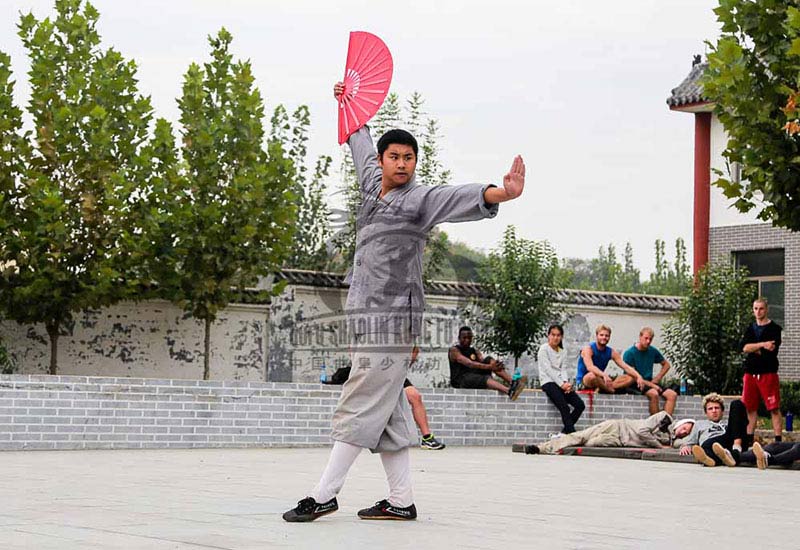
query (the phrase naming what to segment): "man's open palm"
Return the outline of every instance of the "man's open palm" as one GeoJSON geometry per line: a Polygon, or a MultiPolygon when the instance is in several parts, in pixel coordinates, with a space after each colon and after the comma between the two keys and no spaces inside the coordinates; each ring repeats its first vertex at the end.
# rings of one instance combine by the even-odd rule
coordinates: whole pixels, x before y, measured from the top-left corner
{"type": "Polygon", "coordinates": [[[509,199],[513,199],[519,197],[523,192],[525,181],[525,165],[522,157],[518,155],[514,159],[510,171],[504,176],[503,181],[504,188],[509,199]]]}

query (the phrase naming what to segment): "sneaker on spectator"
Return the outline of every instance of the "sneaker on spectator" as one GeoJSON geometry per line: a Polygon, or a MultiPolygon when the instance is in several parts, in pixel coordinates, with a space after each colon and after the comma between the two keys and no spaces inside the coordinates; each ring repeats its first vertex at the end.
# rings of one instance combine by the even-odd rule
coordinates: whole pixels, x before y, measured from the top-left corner
{"type": "Polygon", "coordinates": [[[433,434],[429,434],[427,437],[423,437],[421,441],[420,447],[425,450],[440,450],[445,449],[446,445],[435,438],[433,434]]]}
{"type": "Polygon", "coordinates": [[[692,453],[696,461],[701,464],[708,467],[714,467],[716,464],[714,460],[706,454],[706,453],[700,445],[693,445],[692,449],[692,453]]]}
{"type": "Polygon", "coordinates": [[[763,448],[760,443],[754,442],[752,446],[752,450],[756,458],[757,467],[762,470],[766,469],[769,464],[769,459],[770,455],[763,448]]]}
{"type": "Polygon", "coordinates": [[[509,388],[509,397],[511,401],[517,400],[519,396],[526,386],[528,381],[527,376],[522,376],[516,380],[512,380],[511,384],[509,388]]]}
{"type": "Polygon", "coordinates": [[[362,519],[375,520],[412,520],[416,519],[417,515],[416,509],[414,503],[407,507],[400,507],[394,506],[387,500],[385,499],[377,502],[374,506],[360,510],[357,515],[362,519]]]}
{"type": "Polygon", "coordinates": [[[730,451],[717,442],[712,444],[712,449],[714,453],[726,466],[731,467],[736,467],[736,462],[730,451]]]}
{"type": "Polygon", "coordinates": [[[283,514],[283,519],[288,522],[310,522],[324,515],[332,513],[338,510],[338,503],[335,497],[325,503],[317,503],[313,497],[307,497],[298,502],[297,506],[283,514]]]}

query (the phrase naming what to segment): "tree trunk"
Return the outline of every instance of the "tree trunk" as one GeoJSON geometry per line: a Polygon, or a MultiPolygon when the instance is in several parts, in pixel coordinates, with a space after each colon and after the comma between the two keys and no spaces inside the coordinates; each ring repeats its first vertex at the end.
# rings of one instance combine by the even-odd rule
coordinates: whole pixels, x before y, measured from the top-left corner
{"type": "Polygon", "coordinates": [[[211,321],[210,317],[205,319],[204,352],[204,365],[203,380],[210,380],[210,337],[211,321]]]}
{"type": "Polygon", "coordinates": [[[49,375],[58,375],[57,355],[59,332],[59,321],[46,322],[46,329],[50,339],[50,356],[49,375]]]}

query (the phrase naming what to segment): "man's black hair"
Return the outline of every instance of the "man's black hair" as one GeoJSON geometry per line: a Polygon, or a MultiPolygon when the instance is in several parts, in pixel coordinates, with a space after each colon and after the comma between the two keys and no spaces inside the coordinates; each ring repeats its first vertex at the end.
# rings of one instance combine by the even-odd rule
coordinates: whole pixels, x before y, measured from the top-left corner
{"type": "Polygon", "coordinates": [[[383,154],[391,144],[397,144],[410,146],[413,150],[415,157],[418,156],[418,145],[416,140],[412,134],[402,129],[393,129],[386,132],[378,141],[377,148],[378,156],[382,158],[383,154]]]}
{"type": "Polygon", "coordinates": [[[458,334],[460,336],[462,332],[469,331],[467,332],[472,332],[472,330],[470,327],[466,326],[462,326],[459,330],[458,334]]]}

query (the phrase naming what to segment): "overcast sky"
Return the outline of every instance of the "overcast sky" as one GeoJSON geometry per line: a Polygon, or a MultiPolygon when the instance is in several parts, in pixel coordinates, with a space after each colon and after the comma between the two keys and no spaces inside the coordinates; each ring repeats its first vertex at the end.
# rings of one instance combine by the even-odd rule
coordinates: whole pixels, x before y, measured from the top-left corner
{"type": "MultiPolygon", "coordinates": [[[[691,260],[693,116],[669,111],[664,100],[690,71],[692,55],[706,52],[704,41],[716,38],[715,0],[527,0],[393,2],[342,0],[170,0],[94,0],[101,14],[99,27],[104,43],[138,62],[141,92],[150,95],[157,114],[176,122],[182,76],[191,61],[204,61],[208,52],[206,37],[224,25],[233,34],[235,55],[250,59],[269,111],[281,102],[291,109],[301,104],[310,105],[312,117],[311,153],[340,156],[336,140],[336,106],[331,94],[332,83],[342,78],[349,30],[367,30],[384,39],[395,58],[392,90],[404,98],[414,90],[424,94],[427,111],[439,119],[443,134],[442,161],[453,173],[453,183],[484,182],[500,183],[515,154],[522,154],[529,170],[524,197],[502,208],[496,219],[443,227],[454,238],[483,249],[494,248],[507,224],[515,224],[523,237],[552,242],[561,257],[594,257],[600,244],[614,243],[621,252],[627,240],[633,244],[636,265],[646,274],[654,268],[653,240],[666,239],[670,256],[677,236],[686,240],[691,260]]],[[[0,0],[0,49],[11,55],[20,103],[27,97],[27,59],[15,31],[19,12],[32,10],[38,17],[52,14],[52,0],[0,0]]]]}

